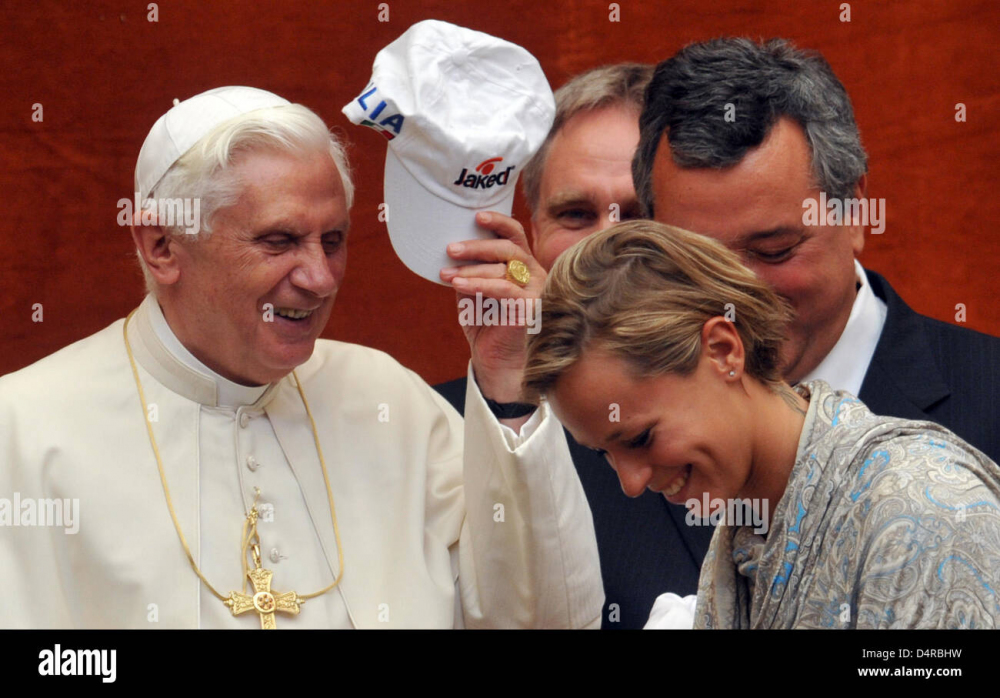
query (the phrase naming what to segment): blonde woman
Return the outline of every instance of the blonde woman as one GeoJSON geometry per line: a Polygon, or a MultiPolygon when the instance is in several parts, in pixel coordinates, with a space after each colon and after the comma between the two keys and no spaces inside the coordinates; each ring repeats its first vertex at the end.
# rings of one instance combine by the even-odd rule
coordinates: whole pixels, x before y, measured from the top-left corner
{"type": "Polygon", "coordinates": [[[687,503],[698,517],[720,512],[704,510],[706,502],[741,500],[766,520],[764,527],[725,519],[718,525],[700,575],[695,628],[1000,628],[1000,467],[941,425],[873,415],[856,397],[817,381],[791,388],[780,379],[778,348],[790,313],[783,302],[727,249],[705,237],[649,221],[632,221],[589,236],[561,256],[550,273],[542,299],[541,331],[530,336],[524,388],[534,397],[544,396],[576,440],[605,454],[627,494],[635,497],[649,487],[677,505],[687,503]]]}

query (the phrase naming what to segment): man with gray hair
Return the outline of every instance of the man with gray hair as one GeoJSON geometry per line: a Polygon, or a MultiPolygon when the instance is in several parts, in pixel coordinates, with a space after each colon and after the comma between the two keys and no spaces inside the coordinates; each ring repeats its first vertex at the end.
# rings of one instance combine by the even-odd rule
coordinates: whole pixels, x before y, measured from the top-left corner
{"type": "MultiPolygon", "coordinates": [[[[543,269],[548,270],[561,253],[578,241],[617,222],[637,217],[640,213],[631,176],[631,160],[639,139],[638,118],[652,65],[623,63],[599,67],[576,76],[556,91],[556,117],[544,143],[522,173],[523,188],[531,214],[532,252],[543,269]]],[[[672,505],[656,493],[648,492],[630,501],[603,456],[577,444],[567,432],[571,453],[592,510],[599,549],[605,599],[602,628],[609,629],[631,629],[644,627],[656,597],[666,590],[682,595],[696,592],[700,568],[713,528],[686,526],[684,507],[672,505]]],[[[461,412],[467,386],[464,378],[435,387],[461,412]]],[[[682,623],[689,623],[684,613],[682,623]]]]}
{"type": "Polygon", "coordinates": [[[0,628],[348,628],[583,627],[598,625],[602,599],[598,556],[589,509],[558,424],[544,403],[517,419],[496,419],[483,396],[519,390],[519,379],[491,369],[482,353],[498,356],[495,335],[480,335],[472,352],[466,422],[416,375],[379,351],[320,338],[343,280],[353,187],[343,150],[316,113],[266,91],[225,86],[175,104],[150,130],[136,165],[137,211],[131,233],[151,291],[129,317],[20,371],[0,378],[0,525],[11,526],[0,540],[0,628]],[[53,499],[74,501],[82,519],[76,531],[54,532],[35,513],[53,499]],[[158,220],[163,199],[200,206],[200,226],[158,220]]]}
{"type": "Polygon", "coordinates": [[[782,351],[785,379],[794,383],[818,379],[857,395],[876,414],[933,421],[944,425],[995,460],[1000,456],[998,394],[1000,390],[1000,339],[928,318],[911,310],[878,273],[863,269],[856,258],[863,250],[865,226],[884,227],[884,206],[879,212],[879,200],[865,200],[867,160],[847,92],[824,58],[778,38],[761,44],[744,38],[723,38],[690,45],[656,67],[640,122],[641,138],[633,163],[634,182],[645,216],[718,239],[743,257],[745,263],[789,302],[795,315],[782,351]]]}
{"type": "Polygon", "coordinates": [[[638,116],[641,111],[645,89],[652,74],[652,66],[645,64],[622,63],[598,67],[576,76],[556,91],[556,116],[547,137],[522,174],[523,189],[531,215],[532,247],[535,257],[548,270],[560,254],[580,239],[620,221],[639,217],[640,211],[631,176],[631,159],[638,141],[638,116]]]}

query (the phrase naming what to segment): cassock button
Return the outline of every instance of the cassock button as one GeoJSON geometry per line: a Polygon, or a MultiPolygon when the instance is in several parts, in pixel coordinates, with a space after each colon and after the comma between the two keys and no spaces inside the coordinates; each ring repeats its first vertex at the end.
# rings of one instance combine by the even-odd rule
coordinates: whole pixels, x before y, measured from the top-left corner
{"type": "Polygon", "coordinates": [[[239,421],[241,428],[246,428],[249,422],[250,417],[248,413],[242,412],[239,417],[239,421]]]}
{"type": "Polygon", "coordinates": [[[247,461],[246,462],[248,469],[252,471],[256,471],[260,467],[260,463],[257,462],[255,458],[252,455],[247,457],[247,461]]]}

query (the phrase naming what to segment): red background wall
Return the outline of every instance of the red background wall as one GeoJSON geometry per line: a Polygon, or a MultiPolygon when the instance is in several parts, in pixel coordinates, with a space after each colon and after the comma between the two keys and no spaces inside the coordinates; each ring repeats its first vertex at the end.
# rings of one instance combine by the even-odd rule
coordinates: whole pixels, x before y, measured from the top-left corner
{"type": "Polygon", "coordinates": [[[841,2],[621,1],[619,23],[609,22],[609,2],[593,0],[447,2],[443,0],[389,0],[389,23],[378,22],[379,3],[370,1],[236,3],[192,1],[158,3],[159,22],[147,22],[147,1],[4,2],[0,19],[0,374],[20,368],[121,318],[142,299],[142,284],[126,229],[116,226],[117,199],[131,196],[133,165],[146,132],[172,102],[220,85],[243,84],[267,89],[311,107],[348,138],[359,192],[353,211],[347,278],[325,336],[384,349],[433,383],[463,374],[469,351],[457,323],[453,292],[412,275],[393,255],[383,224],[377,221],[385,143],[375,132],[352,126],[339,111],[367,83],[375,53],[416,21],[433,17],[491,33],[522,45],[537,56],[555,89],[573,74],[599,64],[627,60],[658,62],[689,42],[719,35],[784,36],[824,54],[851,94],[871,165],[868,195],[887,199],[886,233],[868,238],[862,262],[884,274],[916,310],[953,323],[958,302],[967,306],[967,326],[1000,335],[1000,306],[995,297],[1000,241],[994,231],[1000,212],[995,163],[1000,162],[1000,74],[997,57],[1000,4],[991,0],[851,2],[851,22],[840,22],[841,2]],[[967,105],[967,123],[955,122],[955,104],[967,105]],[[31,322],[34,303],[43,303],[44,322],[31,322]],[[30,119],[35,102],[44,105],[44,122],[30,119]]]}

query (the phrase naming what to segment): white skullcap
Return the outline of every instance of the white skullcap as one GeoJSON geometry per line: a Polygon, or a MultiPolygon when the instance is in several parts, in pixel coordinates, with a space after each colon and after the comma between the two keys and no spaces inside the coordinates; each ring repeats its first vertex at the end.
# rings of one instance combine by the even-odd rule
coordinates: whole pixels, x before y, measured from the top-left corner
{"type": "Polygon", "coordinates": [[[140,201],[145,201],[171,166],[201,139],[221,124],[233,118],[256,110],[291,104],[286,100],[268,91],[242,86],[227,86],[213,89],[194,96],[182,102],[174,101],[174,106],[156,121],[141,147],[135,170],[135,185],[140,201]]]}

